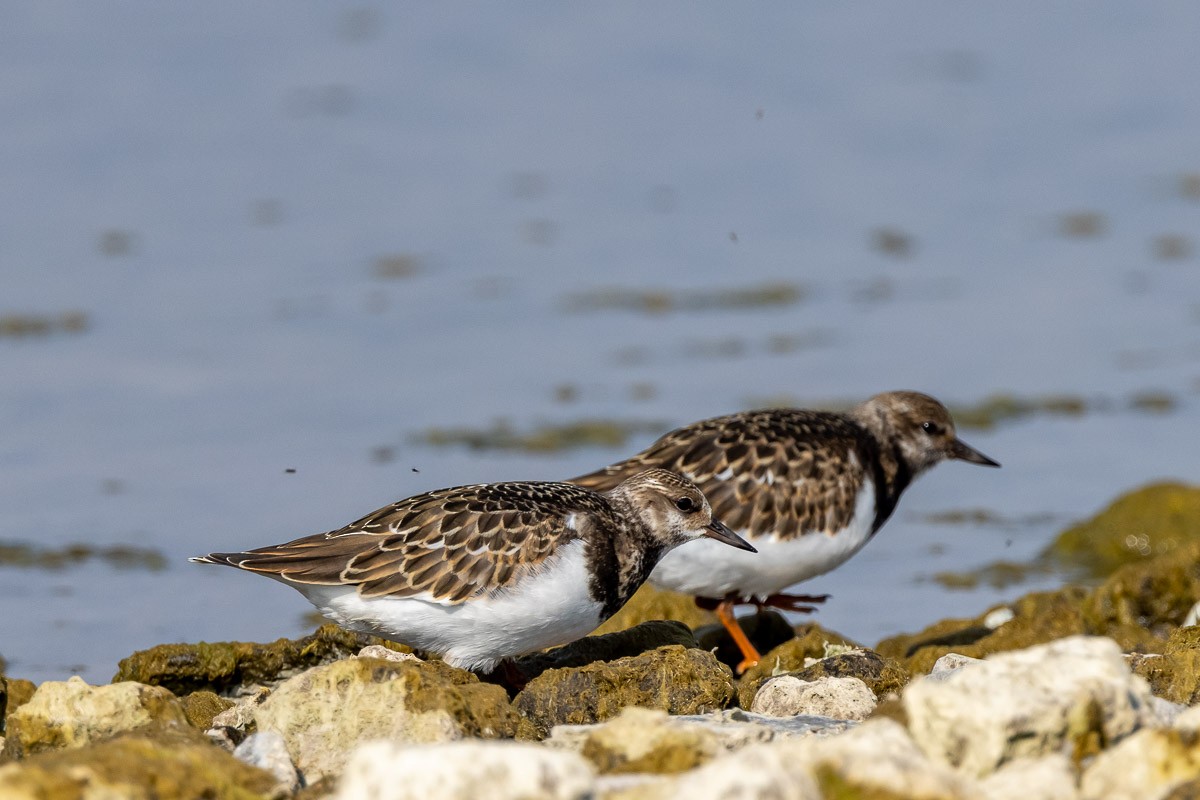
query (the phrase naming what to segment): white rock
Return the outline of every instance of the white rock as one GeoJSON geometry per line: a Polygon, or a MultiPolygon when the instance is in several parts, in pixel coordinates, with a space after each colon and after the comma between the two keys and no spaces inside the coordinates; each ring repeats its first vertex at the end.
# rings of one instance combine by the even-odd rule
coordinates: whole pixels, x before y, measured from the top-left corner
{"type": "Polygon", "coordinates": [[[1182,627],[1188,627],[1200,624],[1200,601],[1197,601],[1188,612],[1180,626],[1182,627]]]}
{"type": "Polygon", "coordinates": [[[1003,606],[993,610],[986,615],[983,620],[984,626],[990,629],[995,630],[1015,618],[1015,613],[1010,607],[1003,606]]]}
{"type": "Polygon", "coordinates": [[[996,772],[979,781],[982,800],[1076,800],[1079,796],[1076,776],[1069,759],[1059,753],[1038,758],[1023,758],[1004,763],[996,772]]]}
{"type": "Polygon", "coordinates": [[[789,674],[767,680],[754,695],[751,712],[780,717],[800,715],[811,715],[854,720],[866,719],[874,709],[877,701],[873,692],[861,679],[854,677],[823,677],[813,681],[805,681],[789,674]]]}
{"type": "Polygon", "coordinates": [[[410,653],[405,653],[396,651],[381,645],[376,644],[367,646],[361,649],[357,655],[360,658],[375,658],[392,661],[421,661],[418,657],[410,653]]]}
{"type": "Polygon", "coordinates": [[[914,739],[934,759],[974,775],[986,775],[1008,760],[1058,752],[1067,744],[1069,726],[1097,717],[1104,740],[1113,743],[1156,720],[1147,683],[1131,673],[1116,643],[1104,638],[1075,636],[1024,650],[997,654],[968,669],[959,669],[942,681],[919,678],[907,687],[902,698],[914,739]]]}
{"type": "Polygon", "coordinates": [[[1149,729],[1138,732],[1098,755],[1084,773],[1081,782],[1081,797],[1087,800],[1153,800],[1166,796],[1175,787],[1182,783],[1200,778],[1200,734],[1193,730],[1149,729]]]}
{"type": "Polygon", "coordinates": [[[748,747],[735,754],[723,756],[680,777],[669,796],[694,800],[724,800],[728,798],[762,798],[772,800],[818,800],[823,797],[820,784],[833,780],[844,792],[846,787],[862,796],[880,794],[936,800],[965,800],[978,797],[978,788],[948,768],[932,762],[916,745],[900,725],[890,720],[871,720],[844,734],[827,737],[780,741],[748,747]]]}
{"type": "Polygon", "coordinates": [[[587,761],[575,753],[512,742],[462,741],[436,745],[406,745],[390,742],[373,742],[361,746],[353,753],[340,780],[335,800],[512,800],[583,800],[590,797],[595,787],[595,775],[587,761]]]}
{"type": "Polygon", "coordinates": [[[930,674],[932,676],[938,676],[943,679],[952,673],[967,666],[974,664],[982,663],[983,659],[975,658],[956,653],[949,653],[937,659],[932,668],[930,674]]]}
{"type": "Polygon", "coordinates": [[[1190,707],[1183,711],[1175,717],[1171,724],[1175,728],[1181,730],[1191,730],[1200,731],[1200,705],[1190,707]]]}
{"type": "Polygon", "coordinates": [[[277,779],[276,790],[289,795],[299,790],[301,782],[299,774],[289,755],[285,741],[281,735],[272,731],[266,731],[249,735],[233,752],[234,757],[247,764],[260,768],[274,775],[277,779]]]}

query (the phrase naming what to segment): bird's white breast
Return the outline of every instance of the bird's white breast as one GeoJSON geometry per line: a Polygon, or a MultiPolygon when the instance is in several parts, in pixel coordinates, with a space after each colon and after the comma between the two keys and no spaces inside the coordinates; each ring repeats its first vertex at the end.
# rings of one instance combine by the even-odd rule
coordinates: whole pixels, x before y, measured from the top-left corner
{"type": "Polygon", "coordinates": [[[744,551],[707,539],[686,543],[666,554],[650,576],[650,582],[658,587],[702,597],[721,598],[731,593],[747,597],[763,597],[781,592],[800,582],[829,571],[842,564],[862,548],[870,538],[875,515],[875,490],[872,482],[867,479],[859,490],[851,523],[836,532],[809,532],[786,541],[774,535],[751,536],[747,530],[736,531],[757,548],[757,554],[744,551]]]}
{"type": "Polygon", "coordinates": [[[526,574],[516,585],[454,605],[434,600],[428,595],[399,598],[361,598],[352,586],[320,586],[289,584],[303,593],[321,612],[343,626],[376,635],[439,654],[452,666],[489,671],[502,659],[569,642],[585,635],[600,625],[601,604],[591,599],[588,590],[590,579],[584,555],[584,543],[578,539],[563,546],[534,573],[526,574]]]}

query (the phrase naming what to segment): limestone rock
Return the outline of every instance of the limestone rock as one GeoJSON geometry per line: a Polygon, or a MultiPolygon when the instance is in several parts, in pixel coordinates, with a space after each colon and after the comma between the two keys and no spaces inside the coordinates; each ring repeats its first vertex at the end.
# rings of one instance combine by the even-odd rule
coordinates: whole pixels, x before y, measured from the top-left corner
{"type": "Polygon", "coordinates": [[[1095,637],[1074,637],[1021,651],[998,654],[975,666],[955,672],[943,681],[919,679],[908,687],[902,698],[913,737],[932,758],[973,775],[986,775],[1008,760],[1059,752],[1065,746],[1072,748],[1076,757],[1085,757],[1155,721],[1147,684],[1130,672],[1115,642],[1095,637]]]}
{"type": "Polygon", "coordinates": [[[242,688],[262,684],[274,684],[305,669],[354,655],[370,644],[381,644],[393,648],[398,646],[377,638],[345,630],[333,624],[326,624],[312,634],[297,640],[281,639],[269,644],[234,642],[188,644],[166,644],[137,652],[121,661],[114,682],[130,680],[164,687],[181,696],[194,691],[207,690],[226,695],[240,693],[242,688]]]}
{"type": "Polygon", "coordinates": [[[724,708],[733,696],[733,682],[731,672],[706,651],[671,645],[638,655],[609,662],[598,662],[575,668],[550,669],[531,681],[512,703],[532,723],[537,735],[544,737],[554,725],[592,723],[611,718],[628,706],[659,708],[673,714],[694,714],[724,708]]]}
{"type": "Polygon", "coordinates": [[[595,780],[589,763],[577,754],[513,742],[463,742],[404,747],[393,742],[375,742],[363,745],[355,751],[345,769],[335,796],[336,800],[510,800],[586,800],[592,796],[595,780]]]}
{"type": "Polygon", "coordinates": [[[233,752],[234,757],[244,763],[270,773],[276,779],[275,794],[293,795],[300,787],[301,783],[300,775],[291,759],[282,736],[272,731],[266,731],[248,736],[233,752]]]}
{"type": "Polygon", "coordinates": [[[925,800],[964,800],[975,797],[973,786],[947,768],[933,763],[914,743],[901,726],[889,720],[873,720],[838,736],[776,742],[751,747],[715,760],[679,778],[668,796],[702,800],[735,797],[786,798],[790,800],[819,800],[823,798],[921,798],[925,800]]]}
{"type": "Polygon", "coordinates": [[[787,674],[804,681],[814,681],[824,677],[854,677],[863,681],[879,699],[900,691],[909,679],[909,673],[901,664],[872,651],[850,646],[823,644],[821,652],[814,656],[806,655],[813,652],[812,643],[798,638],[769,653],[760,663],[745,672],[738,686],[739,705],[745,708],[751,707],[758,690],[767,679],[787,674]]]}
{"type": "Polygon", "coordinates": [[[842,719],[859,720],[866,719],[876,707],[876,696],[861,679],[851,677],[847,678],[827,677],[812,681],[804,681],[790,674],[767,680],[756,693],[751,709],[752,712],[775,716],[813,715],[842,719]]]}
{"type": "Polygon", "coordinates": [[[938,679],[944,679],[954,672],[965,667],[975,664],[982,663],[983,659],[974,658],[957,653],[948,653],[940,658],[934,663],[929,675],[938,679]]]}
{"type": "Polygon", "coordinates": [[[403,652],[395,650],[383,645],[375,644],[373,645],[368,645],[358,652],[357,657],[364,658],[374,658],[393,661],[421,661],[417,656],[409,652],[403,652]]]}
{"type": "Polygon", "coordinates": [[[200,798],[228,798],[232,800],[256,800],[265,797],[275,782],[269,774],[241,763],[228,754],[208,744],[203,735],[186,725],[177,728],[159,731],[152,736],[136,732],[123,734],[89,747],[40,753],[25,760],[0,767],[0,796],[8,800],[178,800],[200,798]]]}
{"type": "Polygon", "coordinates": [[[187,726],[187,721],[181,702],[165,689],[131,682],[92,687],[76,676],[65,682],[46,682],[40,685],[30,700],[8,717],[4,756],[19,759],[42,751],[79,747],[121,732],[150,727],[187,726]]]}
{"type": "Polygon", "coordinates": [[[310,782],[340,771],[351,749],[362,740],[383,739],[407,743],[444,742],[468,736],[484,738],[513,737],[519,721],[502,687],[479,682],[474,675],[439,662],[397,662],[357,657],[313,668],[284,682],[253,711],[258,731],[274,731],[283,736],[288,750],[305,779],[310,782]]]}
{"type": "Polygon", "coordinates": [[[601,774],[668,774],[682,772],[709,761],[716,756],[765,742],[839,733],[849,728],[848,723],[820,717],[792,717],[785,720],[745,712],[737,709],[701,715],[671,716],[660,710],[631,707],[625,709],[615,718],[599,724],[555,726],[546,742],[547,746],[579,752],[589,759],[601,774]]]}
{"type": "Polygon", "coordinates": [[[1023,758],[1005,763],[996,772],[980,781],[980,796],[985,800],[1075,800],[1079,797],[1075,772],[1069,760],[1062,754],[1054,754],[1036,758],[1023,758]]]}
{"type": "Polygon", "coordinates": [[[1098,756],[1084,772],[1081,782],[1081,796],[1087,800],[1147,800],[1164,797],[1172,790],[1186,783],[1200,779],[1200,732],[1192,730],[1148,729],[1136,733],[1098,756]]]}

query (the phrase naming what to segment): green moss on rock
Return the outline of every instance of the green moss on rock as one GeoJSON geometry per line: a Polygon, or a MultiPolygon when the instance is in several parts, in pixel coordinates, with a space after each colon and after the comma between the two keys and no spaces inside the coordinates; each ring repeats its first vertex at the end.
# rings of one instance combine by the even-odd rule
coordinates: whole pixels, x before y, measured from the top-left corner
{"type": "Polygon", "coordinates": [[[658,620],[645,622],[627,629],[601,635],[592,635],[546,652],[527,656],[517,660],[516,666],[529,680],[550,669],[577,667],[600,661],[610,661],[633,656],[668,645],[677,645],[687,648],[695,648],[697,643],[690,629],[682,623],[675,621],[658,620]]]}
{"type": "Polygon", "coordinates": [[[706,763],[723,750],[714,733],[699,726],[675,726],[669,724],[669,716],[662,711],[632,707],[624,709],[613,721],[590,731],[579,752],[591,762],[601,774],[649,773],[654,774],[674,774],[684,772],[706,763]]]}
{"type": "Polygon", "coordinates": [[[242,763],[210,743],[197,730],[185,728],[149,736],[137,733],[125,734],[85,748],[43,753],[20,762],[0,767],[0,795],[9,800],[90,800],[94,798],[121,798],[125,800],[190,800],[194,798],[227,798],[231,800],[258,800],[269,795],[277,781],[270,774],[242,763]]]}
{"type": "Polygon", "coordinates": [[[1165,638],[1172,629],[1181,623],[1200,595],[1200,541],[1172,549],[1170,553],[1150,561],[1126,565],[1115,572],[1100,586],[1095,589],[1083,607],[1082,612],[1089,627],[1097,631],[1143,629],[1158,638],[1165,638]]]}
{"type": "Polygon", "coordinates": [[[394,649],[401,649],[396,644],[375,637],[345,630],[333,624],[326,624],[310,635],[297,640],[281,639],[268,644],[236,642],[161,645],[135,653],[120,662],[113,682],[130,680],[164,687],[181,696],[201,689],[226,694],[239,686],[274,683],[310,667],[347,657],[372,644],[382,644],[394,649]]]}
{"type": "Polygon", "coordinates": [[[5,733],[8,716],[30,700],[36,690],[36,686],[30,681],[22,679],[0,677],[0,734],[5,733]]]}
{"type": "Polygon", "coordinates": [[[212,726],[213,718],[222,712],[234,706],[234,702],[209,691],[197,691],[182,697],[182,706],[188,723],[200,730],[206,730],[212,726]]]}
{"type": "Polygon", "coordinates": [[[672,714],[697,714],[726,707],[734,695],[732,673],[709,652],[672,645],[636,656],[609,662],[597,662],[580,667],[548,670],[530,682],[514,699],[514,705],[532,724],[537,736],[544,737],[554,725],[596,723],[613,717],[624,708],[634,706],[662,709],[672,714]]]}
{"type": "Polygon", "coordinates": [[[1200,488],[1177,483],[1157,483],[1124,494],[1094,517],[1071,527],[1061,533],[1043,554],[1043,558],[1051,560],[1083,577],[1096,579],[1107,576],[1123,565],[1148,561],[1190,544],[1200,542],[1200,488]]]}
{"type": "Polygon", "coordinates": [[[740,708],[749,709],[755,693],[765,680],[778,675],[795,673],[804,669],[809,661],[825,658],[833,650],[841,648],[859,648],[858,644],[838,633],[825,629],[816,623],[810,623],[796,628],[796,636],[766,652],[758,664],[750,668],[742,675],[738,685],[738,700],[740,708]]]}

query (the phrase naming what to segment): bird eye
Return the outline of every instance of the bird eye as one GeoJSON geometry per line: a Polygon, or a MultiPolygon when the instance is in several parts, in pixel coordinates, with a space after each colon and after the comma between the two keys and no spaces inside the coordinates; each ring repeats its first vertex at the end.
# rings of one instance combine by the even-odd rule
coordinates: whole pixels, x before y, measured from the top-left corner
{"type": "Polygon", "coordinates": [[[694,512],[697,508],[695,503],[691,497],[686,497],[686,496],[676,500],[675,505],[680,512],[689,513],[694,512]]]}
{"type": "Polygon", "coordinates": [[[936,423],[931,421],[925,421],[921,426],[924,432],[930,435],[940,435],[943,431],[942,427],[936,423]]]}

